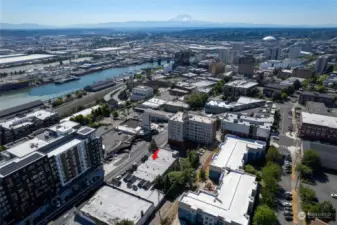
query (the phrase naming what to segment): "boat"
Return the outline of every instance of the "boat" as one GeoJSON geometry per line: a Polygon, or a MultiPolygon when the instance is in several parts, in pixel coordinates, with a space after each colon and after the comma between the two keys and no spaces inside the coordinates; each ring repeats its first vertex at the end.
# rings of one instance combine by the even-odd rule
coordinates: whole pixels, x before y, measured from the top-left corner
{"type": "Polygon", "coordinates": [[[12,80],[8,81],[0,82],[0,92],[4,92],[8,91],[21,89],[29,87],[30,82],[28,81],[30,80],[12,80]]]}
{"type": "Polygon", "coordinates": [[[71,81],[77,80],[81,79],[75,76],[71,76],[69,77],[63,78],[56,81],[54,83],[57,85],[63,84],[71,81]]]}

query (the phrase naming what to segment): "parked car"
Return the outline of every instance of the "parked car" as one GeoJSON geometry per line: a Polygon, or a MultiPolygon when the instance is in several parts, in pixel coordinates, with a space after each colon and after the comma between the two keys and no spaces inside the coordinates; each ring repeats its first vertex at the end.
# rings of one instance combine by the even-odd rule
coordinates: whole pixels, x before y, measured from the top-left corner
{"type": "Polygon", "coordinates": [[[285,212],[284,210],[284,216],[293,216],[293,215],[292,211],[290,211],[286,210],[285,212]]]}
{"type": "Polygon", "coordinates": [[[332,192],[331,197],[337,199],[337,193],[333,193],[332,192]]]}
{"type": "Polygon", "coordinates": [[[290,202],[283,202],[283,206],[288,207],[292,207],[292,203],[290,202]]]}
{"type": "Polygon", "coordinates": [[[284,193],[286,194],[284,195],[288,195],[292,196],[292,192],[288,191],[284,193]]]}
{"type": "Polygon", "coordinates": [[[279,140],[281,139],[277,136],[273,136],[271,137],[275,140],[279,140]]]}
{"type": "Polygon", "coordinates": [[[293,217],[291,216],[285,216],[285,219],[288,221],[292,221],[293,219],[293,217]]]}

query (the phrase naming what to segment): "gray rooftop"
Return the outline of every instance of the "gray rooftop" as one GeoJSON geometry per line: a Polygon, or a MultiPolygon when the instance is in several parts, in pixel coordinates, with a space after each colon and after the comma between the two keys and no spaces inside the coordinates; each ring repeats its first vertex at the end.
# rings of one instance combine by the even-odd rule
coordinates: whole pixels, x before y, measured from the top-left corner
{"type": "Polygon", "coordinates": [[[328,111],[327,108],[324,103],[318,102],[316,102],[308,101],[306,104],[307,109],[309,113],[319,114],[324,115],[328,115],[328,111]]]}
{"type": "Polygon", "coordinates": [[[111,225],[115,225],[119,221],[125,219],[130,220],[137,224],[141,217],[142,212],[145,214],[154,204],[146,200],[125,192],[109,186],[104,186],[99,190],[98,190],[92,198],[85,204],[81,210],[83,213],[91,217],[96,220],[101,221],[106,224],[111,225]]]}
{"type": "Polygon", "coordinates": [[[22,158],[16,158],[5,163],[1,165],[0,166],[0,177],[9,175],[17,171],[38,160],[42,158],[44,155],[40,153],[36,152],[33,153],[22,158]]]}
{"type": "Polygon", "coordinates": [[[147,180],[145,181],[153,182],[155,178],[159,175],[163,175],[177,158],[173,156],[174,152],[172,151],[167,150],[163,149],[159,149],[157,152],[157,157],[153,157],[151,156],[143,163],[139,165],[137,169],[133,174],[135,176],[140,179],[147,180]]]}

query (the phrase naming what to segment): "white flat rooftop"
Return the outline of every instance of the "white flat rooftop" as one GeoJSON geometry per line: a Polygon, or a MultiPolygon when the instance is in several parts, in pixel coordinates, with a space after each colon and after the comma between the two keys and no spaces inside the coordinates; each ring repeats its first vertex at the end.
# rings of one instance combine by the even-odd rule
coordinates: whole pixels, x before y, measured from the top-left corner
{"type": "Polygon", "coordinates": [[[150,99],[141,104],[142,106],[150,108],[157,108],[161,106],[166,103],[166,101],[161,99],[153,98],[150,99]]]}
{"type": "Polygon", "coordinates": [[[48,157],[49,157],[58,155],[76,146],[82,142],[80,139],[72,139],[71,141],[64,143],[60,146],[47,153],[48,157]]]}
{"type": "Polygon", "coordinates": [[[98,105],[94,106],[90,108],[85,109],[72,115],[61,120],[61,122],[68,121],[73,117],[80,115],[86,116],[92,113],[93,110],[99,108],[100,106],[101,105],[98,105]]]}
{"type": "Polygon", "coordinates": [[[20,158],[25,156],[48,144],[46,141],[36,138],[29,140],[20,144],[10,148],[7,150],[5,150],[15,156],[20,158]]]}
{"type": "Polygon", "coordinates": [[[188,117],[189,121],[193,121],[201,123],[210,124],[214,123],[217,120],[214,118],[204,116],[189,114],[188,117]]]}
{"type": "Polygon", "coordinates": [[[124,219],[133,221],[136,225],[141,218],[141,212],[143,211],[144,215],[151,207],[152,203],[114,188],[108,186],[104,186],[98,190],[92,198],[82,207],[81,211],[87,215],[97,220],[109,225],[115,225],[119,221],[124,219]]]}
{"type": "Polygon", "coordinates": [[[243,169],[244,163],[243,158],[244,160],[244,154],[248,152],[248,148],[255,149],[259,150],[264,148],[266,144],[265,142],[251,139],[246,139],[237,137],[233,135],[226,135],[225,141],[219,145],[220,151],[213,157],[211,162],[211,166],[221,168],[229,168],[233,170],[243,169]]]}
{"type": "Polygon", "coordinates": [[[330,128],[337,129],[337,117],[328,116],[324,115],[307,113],[308,112],[302,112],[302,123],[311,124],[319,126],[329,127],[330,128]]]}
{"type": "Polygon", "coordinates": [[[102,47],[104,48],[100,48],[94,49],[94,51],[103,52],[115,51],[123,49],[123,47],[102,47]]]}
{"type": "Polygon", "coordinates": [[[157,176],[159,175],[163,175],[172,164],[177,158],[173,158],[173,153],[174,152],[163,149],[159,149],[157,152],[157,157],[153,157],[151,156],[143,163],[139,165],[137,169],[133,174],[135,176],[141,179],[142,179],[146,180],[150,182],[154,181],[157,176]]]}
{"type": "Polygon", "coordinates": [[[33,119],[36,118],[40,120],[44,120],[56,114],[55,112],[51,112],[46,110],[38,110],[27,114],[22,117],[17,117],[11,118],[7,120],[0,123],[1,126],[8,129],[15,129],[24,126],[33,124],[33,119]]]}
{"type": "Polygon", "coordinates": [[[212,194],[202,191],[198,193],[189,192],[182,195],[180,202],[189,205],[195,210],[199,209],[206,213],[207,213],[216,217],[223,217],[225,222],[226,221],[231,224],[233,220],[236,224],[245,225],[249,225],[249,220],[246,216],[248,209],[250,200],[251,202],[252,191],[257,188],[257,184],[255,181],[255,176],[250,175],[231,171],[233,172],[228,172],[223,176],[222,183],[218,189],[216,196],[212,194]]]}
{"type": "Polygon", "coordinates": [[[236,80],[225,84],[225,86],[231,86],[237,88],[251,88],[256,86],[259,84],[256,82],[250,81],[240,80],[236,80]]]}
{"type": "Polygon", "coordinates": [[[253,98],[241,96],[237,101],[238,104],[247,104],[260,103],[265,102],[265,100],[257,99],[258,98],[253,98]]]}
{"type": "Polygon", "coordinates": [[[14,57],[4,58],[0,58],[0,65],[3,64],[8,64],[21,62],[37,60],[49,58],[54,57],[54,55],[40,54],[34,54],[30,55],[27,55],[14,57]]]}

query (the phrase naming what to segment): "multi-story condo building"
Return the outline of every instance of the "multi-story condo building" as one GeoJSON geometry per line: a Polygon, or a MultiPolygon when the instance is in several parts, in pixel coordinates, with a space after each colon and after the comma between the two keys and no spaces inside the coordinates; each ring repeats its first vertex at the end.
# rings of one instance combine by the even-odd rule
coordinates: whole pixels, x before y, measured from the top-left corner
{"type": "Polygon", "coordinates": [[[252,76],[254,72],[255,60],[256,59],[252,56],[244,56],[239,58],[239,62],[238,73],[247,76],[252,76]]]}
{"type": "Polygon", "coordinates": [[[189,114],[185,112],[179,112],[170,118],[168,125],[168,136],[169,142],[174,143],[181,143],[185,141],[190,141],[202,144],[211,144],[215,140],[216,130],[216,119],[203,116],[189,114]]]}
{"type": "Polygon", "coordinates": [[[213,100],[208,101],[205,105],[204,109],[206,113],[216,114],[223,113],[231,111],[235,111],[244,110],[252,108],[261,107],[265,105],[265,100],[258,99],[241,96],[236,102],[229,102],[213,100]]]}
{"type": "Polygon", "coordinates": [[[153,88],[145,86],[138,86],[132,89],[131,101],[137,101],[144,100],[153,96],[153,88]]]}
{"type": "Polygon", "coordinates": [[[0,122],[0,144],[3,145],[14,141],[24,137],[28,135],[34,131],[42,128],[50,126],[59,122],[59,116],[57,112],[45,110],[41,109],[33,112],[28,113],[22,116],[16,116],[12,118],[4,120],[0,122]]]}
{"type": "Polygon", "coordinates": [[[180,219],[188,221],[191,224],[223,225],[246,225],[250,224],[251,216],[257,192],[258,184],[254,175],[246,174],[242,171],[234,171],[226,170],[221,177],[218,187],[212,192],[201,190],[196,193],[190,191],[181,195],[178,204],[178,215],[180,219]]]}
{"type": "Polygon", "coordinates": [[[255,89],[258,85],[258,83],[253,81],[243,80],[234,80],[236,81],[232,81],[225,84],[224,87],[225,91],[227,91],[227,93],[233,96],[238,96],[242,95],[246,96],[250,94],[254,88],[255,89]]]}
{"type": "Polygon", "coordinates": [[[335,103],[335,96],[333,95],[321,93],[311,92],[302,92],[300,95],[299,99],[299,103],[303,105],[307,105],[305,104],[309,101],[316,102],[320,102],[324,103],[327,107],[332,107],[335,103]]]}
{"type": "Polygon", "coordinates": [[[225,136],[224,142],[219,145],[220,151],[214,155],[211,162],[209,172],[209,177],[217,182],[226,168],[234,171],[239,170],[243,170],[244,166],[248,163],[257,159],[264,157],[266,146],[266,142],[252,139],[243,138],[233,135],[229,134],[225,136]]]}
{"type": "Polygon", "coordinates": [[[324,72],[327,66],[329,60],[329,56],[321,56],[316,59],[316,63],[315,67],[316,73],[321,74],[324,72]]]}
{"type": "Polygon", "coordinates": [[[231,135],[227,135],[224,142],[219,145],[220,151],[212,159],[210,167],[210,177],[220,183],[212,193],[204,190],[198,191],[197,193],[191,192],[184,193],[179,199],[179,205],[178,212],[179,218],[186,220],[192,224],[225,225],[246,225],[250,224],[250,216],[252,212],[257,192],[258,184],[255,176],[244,173],[243,169],[244,165],[250,161],[264,156],[266,146],[266,142],[249,139],[244,139],[231,135]]]}
{"type": "Polygon", "coordinates": [[[309,78],[314,74],[314,70],[310,68],[305,68],[297,67],[293,69],[293,75],[294,77],[298,77],[307,79],[309,78]]]}
{"type": "Polygon", "coordinates": [[[221,122],[221,131],[226,134],[234,134],[243,137],[252,138],[260,140],[268,140],[270,136],[271,128],[274,120],[272,116],[260,118],[256,117],[250,117],[232,113],[226,113],[223,118],[221,122]]]}
{"type": "Polygon", "coordinates": [[[77,123],[70,121],[66,121],[43,130],[33,138],[14,144],[1,153],[0,170],[0,189],[5,191],[0,191],[2,204],[1,210],[3,216],[2,221],[6,224],[14,224],[30,215],[33,212],[46,203],[51,201],[58,193],[60,193],[70,185],[72,181],[84,174],[91,171],[101,165],[102,153],[102,148],[101,139],[95,136],[95,129],[87,127],[82,127],[77,123]]]}
{"type": "Polygon", "coordinates": [[[54,184],[54,180],[51,167],[47,156],[38,152],[33,152],[21,158],[16,158],[0,163],[0,215],[1,213],[0,220],[1,224],[15,224],[32,213],[47,201],[53,198],[57,192],[56,187],[54,184]]]}
{"type": "Polygon", "coordinates": [[[308,139],[312,141],[316,140],[320,141],[324,141],[333,143],[337,143],[337,117],[323,115],[317,114],[313,114],[305,112],[302,112],[301,115],[300,130],[299,135],[304,139],[308,139]]]}

